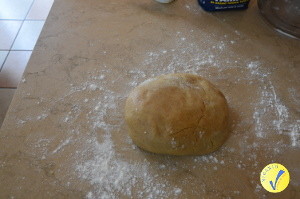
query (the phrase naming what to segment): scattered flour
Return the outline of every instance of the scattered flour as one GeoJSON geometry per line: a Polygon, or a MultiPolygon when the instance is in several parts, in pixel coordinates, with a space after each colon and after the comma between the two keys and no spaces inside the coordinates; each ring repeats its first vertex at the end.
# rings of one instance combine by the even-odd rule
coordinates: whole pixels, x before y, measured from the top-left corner
{"type": "Polygon", "coordinates": [[[69,144],[71,140],[71,137],[68,138],[61,143],[55,150],[53,150],[52,154],[54,154],[58,152],[65,146],[69,144]]]}
{"type": "MultiPolygon", "coordinates": [[[[175,198],[183,195],[185,190],[181,187],[170,187],[172,176],[176,176],[178,170],[186,169],[190,173],[201,165],[205,171],[213,169],[215,171],[230,164],[234,165],[236,170],[244,170],[246,163],[240,161],[241,157],[237,155],[239,150],[236,144],[222,147],[218,152],[208,155],[187,158],[188,163],[168,159],[151,166],[148,161],[130,161],[123,157],[119,151],[120,147],[116,145],[113,130],[118,129],[123,125],[123,117],[120,111],[120,103],[126,96],[109,89],[107,80],[112,71],[107,70],[91,73],[88,80],[79,85],[70,85],[70,92],[60,99],[52,103],[53,107],[57,103],[65,100],[75,102],[73,108],[68,112],[61,114],[61,121],[76,132],[68,132],[69,137],[61,141],[59,145],[53,150],[43,150],[43,160],[48,156],[63,154],[65,148],[73,144],[79,147],[74,153],[74,165],[72,165],[76,172],[76,177],[84,180],[93,187],[86,194],[86,198],[91,199],[97,198],[110,199],[123,197],[128,198],[175,198]],[[170,179],[163,179],[153,172],[154,168],[164,171],[170,179]],[[87,124],[77,124],[77,117],[86,117],[87,124]],[[94,98],[86,97],[91,93],[100,92],[99,96],[94,98]],[[81,104],[76,99],[76,94],[85,95],[85,99],[80,99],[81,104]],[[85,109],[89,109],[85,114],[81,115],[85,109]],[[108,116],[113,116],[114,120],[109,120],[108,116]],[[88,126],[83,130],[83,125],[88,126]],[[185,165],[192,165],[191,168],[185,165]],[[73,136],[77,132],[77,137],[73,136]]],[[[247,157],[252,167],[260,168],[256,160],[258,155],[256,149],[263,146],[262,144],[269,135],[269,132],[274,130],[276,134],[289,137],[290,141],[288,145],[282,142],[276,143],[277,149],[264,149],[276,154],[281,152],[283,147],[300,147],[300,120],[292,121],[288,108],[282,101],[278,95],[275,87],[270,79],[270,72],[263,70],[262,64],[256,57],[251,60],[243,61],[236,59],[220,60],[218,55],[227,50],[227,45],[238,43],[231,40],[228,44],[222,41],[211,42],[210,49],[199,51],[199,47],[194,43],[190,43],[188,38],[182,31],[175,34],[176,48],[164,49],[154,49],[145,54],[141,68],[127,70],[126,65],[122,68],[130,79],[123,88],[134,87],[147,79],[143,84],[147,84],[155,76],[168,73],[181,72],[202,74],[213,79],[227,79],[229,71],[238,69],[245,72],[232,83],[246,82],[250,84],[256,81],[260,82],[262,86],[257,89],[258,98],[253,99],[253,109],[248,120],[253,122],[254,128],[244,133],[239,145],[248,147],[244,147],[243,155],[247,157]],[[251,143],[249,137],[253,134],[256,142],[251,143]],[[219,75],[215,77],[210,71],[215,71],[219,75]]],[[[48,110],[33,118],[23,118],[18,120],[18,125],[23,125],[28,121],[32,121],[49,119],[50,111],[48,110]]],[[[137,148],[124,138],[125,150],[137,152],[137,148]]],[[[35,146],[40,149],[47,149],[49,142],[41,139],[35,146]]],[[[243,129],[244,122],[235,122],[233,132],[235,136],[239,133],[237,129],[243,129]]],[[[260,192],[261,188],[256,181],[251,181],[256,192],[260,192]]],[[[250,177],[257,179],[257,173],[252,173],[250,177]]],[[[205,188],[193,192],[205,193],[205,188]]],[[[119,81],[115,80],[108,83],[117,85],[119,81]]],[[[193,6],[185,5],[186,9],[192,10],[193,6]]],[[[228,95],[229,105],[232,101],[232,96],[228,95]]],[[[175,148],[177,144],[174,139],[171,143],[175,148]]],[[[239,195],[240,191],[232,190],[235,195],[239,195]]],[[[240,36],[241,32],[235,31],[236,36],[240,36]]],[[[211,192],[215,197],[219,193],[211,192]]],[[[204,134],[199,132],[199,138],[204,134]]],[[[191,29],[190,34],[194,33],[191,29]]],[[[179,186],[181,182],[177,182],[179,186]]]]}
{"type": "MultiPolygon", "coordinates": [[[[89,192],[86,197],[89,198],[97,198],[110,199],[119,198],[118,194],[122,193],[124,195],[128,197],[132,196],[134,193],[140,197],[138,198],[173,198],[181,193],[181,189],[175,187],[170,189],[168,192],[164,188],[169,184],[161,184],[156,182],[156,176],[151,174],[148,169],[150,163],[144,163],[140,164],[128,162],[119,157],[115,150],[115,146],[109,134],[105,134],[102,142],[98,142],[96,138],[92,138],[85,143],[88,148],[82,153],[92,153],[94,158],[76,166],[76,170],[80,175],[80,177],[87,180],[98,189],[89,192]],[[134,189],[137,183],[142,184],[143,188],[143,192],[138,192],[134,189]]],[[[165,166],[161,164],[160,168],[165,168],[165,166]]]]}
{"type": "Polygon", "coordinates": [[[37,115],[37,120],[41,120],[45,119],[48,115],[49,114],[42,114],[38,116],[37,115]]]}
{"type": "Polygon", "coordinates": [[[291,130],[290,134],[291,138],[291,145],[294,147],[300,147],[300,119],[299,121],[298,119],[296,124],[291,126],[291,130]]]}
{"type": "Polygon", "coordinates": [[[93,91],[94,91],[98,88],[97,85],[93,84],[91,84],[90,86],[89,84],[89,89],[93,91]]]}

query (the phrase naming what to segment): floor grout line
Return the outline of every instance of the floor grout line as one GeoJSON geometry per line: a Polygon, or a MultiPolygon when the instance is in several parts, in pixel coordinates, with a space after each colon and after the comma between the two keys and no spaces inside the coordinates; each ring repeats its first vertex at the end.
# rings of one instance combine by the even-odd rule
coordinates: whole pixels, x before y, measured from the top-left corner
{"type": "Polygon", "coordinates": [[[19,21],[23,21],[22,22],[18,31],[17,32],[17,33],[11,45],[9,51],[8,49],[8,53],[3,62],[1,66],[0,71],[1,72],[11,51],[12,51],[11,48],[12,48],[15,41],[16,41],[16,37],[17,38],[26,18],[28,15],[33,5],[36,0],[33,0],[27,12],[26,13],[26,14],[23,20],[19,20],[19,21]]]}
{"type": "Polygon", "coordinates": [[[8,50],[5,51],[9,51],[8,52],[3,61],[3,62],[0,67],[0,72],[1,72],[4,65],[6,61],[10,51],[8,50]]]}
{"type": "Polygon", "coordinates": [[[11,51],[11,48],[13,47],[14,41],[15,43],[17,36],[18,38],[19,33],[23,26],[24,22],[26,19],[26,18],[30,11],[35,1],[36,0],[33,0],[24,18],[22,21],[21,25],[16,35],[16,36],[13,41],[11,47],[10,45],[10,50],[8,51],[11,51]]]}

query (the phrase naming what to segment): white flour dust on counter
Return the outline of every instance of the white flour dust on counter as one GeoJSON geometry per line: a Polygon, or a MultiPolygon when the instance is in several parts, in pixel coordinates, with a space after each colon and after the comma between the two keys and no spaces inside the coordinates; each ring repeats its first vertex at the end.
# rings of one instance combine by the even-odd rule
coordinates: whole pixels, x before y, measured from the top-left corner
{"type": "MultiPolygon", "coordinates": [[[[239,65],[236,64],[237,59],[230,60],[224,65],[222,60],[218,60],[217,56],[210,51],[195,53],[197,50],[197,45],[187,42],[178,32],[178,48],[174,49],[164,49],[150,52],[146,54],[144,62],[142,64],[144,69],[138,69],[130,70],[126,73],[131,77],[132,81],[127,82],[129,87],[133,88],[146,79],[162,74],[178,72],[195,73],[204,75],[214,79],[222,78],[224,79],[230,75],[226,70],[237,69],[244,73],[234,83],[251,82],[264,82],[263,86],[257,89],[258,101],[253,101],[254,108],[253,113],[253,118],[247,118],[254,121],[254,131],[256,139],[261,140],[261,142],[248,143],[246,149],[238,149],[234,146],[230,148],[222,148],[218,154],[191,158],[192,163],[177,162],[182,168],[192,171],[202,164],[204,172],[212,169],[217,172],[219,168],[229,164],[236,165],[236,169],[244,171],[247,167],[248,163],[232,158],[225,158],[222,156],[226,153],[234,154],[238,150],[244,151],[243,156],[247,156],[252,165],[257,171],[250,174],[253,179],[257,178],[259,168],[256,153],[260,147],[265,147],[263,139],[268,138],[268,132],[274,130],[278,134],[283,134],[283,131],[287,132],[285,136],[290,136],[290,143],[279,143],[274,150],[266,148],[271,155],[270,157],[275,157],[271,154],[278,154],[284,147],[299,147],[299,122],[291,122],[287,108],[281,102],[276,93],[276,90],[269,78],[270,72],[262,70],[260,60],[246,61],[239,65]],[[209,72],[216,71],[221,75],[214,77],[209,72]],[[266,115],[276,115],[274,119],[270,120],[266,115]],[[193,57],[189,57],[190,54],[199,56],[193,57]],[[157,66],[154,68],[144,66],[153,66],[157,66]]],[[[119,159],[118,153],[114,150],[115,146],[109,134],[104,134],[105,137],[102,143],[98,143],[95,139],[87,143],[91,148],[86,150],[93,153],[93,158],[76,167],[81,177],[87,180],[96,187],[94,190],[88,193],[87,198],[115,198],[114,192],[120,192],[127,196],[136,196],[140,198],[174,198],[184,193],[179,183],[177,188],[167,189],[169,183],[167,179],[163,184],[157,184],[157,180],[154,174],[149,174],[149,169],[156,167],[146,162],[130,163],[125,160],[119,159]],[[142,193],[134,193],[133,189],[141,179],[143,183],[142,193]]],[[[168,161],[158,166],[161,169],[170,168],[169,175],[175,175],[179,168],[171,164],[177,161],[168,161]]],[[[258,181],[250,180],[255,188],[252,192],[259,193],[260,191],[258,181]]],[[[223,42],[215,46],[220,46],[215,53],[222,53],[226,46],[223,42]]],[[[206,193],[205,187],[202,187],[194,192],[202,195],[206,193]]],[[[238,196],[242,190],[232,190],[233,195],[238,196]]],[[[102,127],[108,125],[100,122],[102,127]]],[[[245,134],[246,138],[251,136],[251,134],[245,134]]],[[[234,128],[233,134],[239,131],[234,128]]],[[[229,103],[232,96],[229,96],[229,103]]],[[[216,197],[221,196],[215,193],[216,197]]]]}
{"type": "MultiPolygon", "coordinates": [[[[258,57],[251,57],[247,60],[243,60],[239,55],[230,51],[230,46],[239,42],[220,41],[205,34],[202,45],[208,46],[204,52],[197,44],[190,41],[190,36],[178,31],[174,37],[174,46],[167,49],[154,49],[142,55],[142,61],[135,68],[125,63],[121,66],[103,67],[95,71],[90,72],[83,81],[71,86],[70,92],[60,99],[52,102],[53,108],[61,104],[63,111],[56,113],[60,118],[59,124],[67,129],[71,129],[51,150],[47,148],[55,138],[50,138],[45,142],[37,142],[36,147],[42,154],[45,159],[55,156],[62,157],[61,167],[74,171],[72,178],[77,180],[66,185],[71,187],[81,183],[90,185],[85,197],[89,199],[100,198],[106,199],[123,198],[186,198],[186,191],[195,196],[207,196],[211,198],[220,198],[225,196],[229,198],[241,197],[243,193],[243,186],[250,184],[253,190],[249,191],[254,194],[252,198],[262,194],[260,187],[257,180],[261,166],[258,159],[263,149],[270,162],[286,148],[300,148],[300,139],[299,135],[300,121],[294,119],[288,108],[279,97],[275,85],[271,80],[270,76],[272,72],[264,69],[258,57]],[[122,106],[128,91],[147,79],[163,74],[181,72],[198,74],[214,82],[224,93],[231,108],[238,110],[241,119],[233,122],[232,134],[227,142],[217,152],[204,156],[179,158],[167,156],[155,156],[141,151],[131,143],[125,131],[122,110],[122,106]],[[220,173],[221,169],[231,170],[240,175],[240,177],[247,176],[232,187],[220,183],[220,179],[210,179],[220,173]],[[254,96],[246,98],[235,93],[235,88],[244,91],[249,88],[254,96]],[[275,135],[284,138],[273,147],[265,140],[275,135]],[[71,155],[66,151],[71,147],[76,148],[75,152],[71,155]],[[250,108],[245,110],[243,103],[248,103],[250,108]],[[116,79],[108,79],[114,72],[116,79]]],[[[51,118],[51,112],[46,110],[39,116],[35,117],[39,122],[51,118]]]]}
{"type": "Polygon", "coordinates": [[[135,163],[131,163],[121,159],[115,151],[115,146],[111,138],[108,134],[105,134],[102,142],[100,144],[94,137],[86,143],[87,148],[84,152],[93,154],[93,158],[76,167],[77,172],[79,173],[81,178],[88,180],[91,184],[95,186],[95,190],[88,193],[87,198],[101,198],[105,199],[120,198],[119,193],[128,197],[135,195],[139,198],[175,198],[180,192],[180,188],[170,188],[170,184],[166,183],[161,184],[156,182],[156,176],[149,173],[149,162],[135,163]],[[142,191],[134,191],[134,187],[138,185],[142,185],[142,191]]]}
{"type": "MultiPolygon", "coordinates": [[[[149,198],[175,198],[181,194],[181,188],[175,186],[171,186],[167,180],[161,180],[160,176],[151,172],[153,166],[145,159],[141,161],[134,162],[125,158],[116,150],[121,148],[116,145],[113,137],[118,129],[123,125],[123,117],[119,111],[118,103],[126,97],[118,94],[111,90],[106,88],[108,82],[98,82],[99,78],[94,75],[89,75],[88,81],[78,85],[71,85],[70,92],[63,97],[54,102],[51,106],[56,106],[56,104],[73,101],[71,104],[76,104],[70,111],[61,115],[61,122],[69,129],[74,129],[66,133],[67,137],[59,142],[53,150],[46,149],[41,150],[49,146],[50,139],[47,139],[47,145],[36,144],[35,147],[40,149],[44,154],[42,159],[46,159],[52,156],[64,156],[67,148],[76,146],[77,150],[70,156],[66,154],[65,160],[71,159],[73,168],[77,177],[91,184],[94,188],[86,194],[86,198],[95,199],[97,198],[110,199],[126,197],[149,198]],[[81,116],[86,117],[88,133],[83,129],[82,125],[76,122],[81,116]],[[84,96],[80,103],[76,96],[84,96]],[[90,94],[94,97],[87,98],[90,94]],[[111,121],[107,116],[112,117],[111,121]],[[139,186],[139,190],[134,189],[139,186]],[[160,179],[159,183],[157,179],[160,179]]],[[[130,139],[122,132],[124,139],[124,143],[127,147],[120,150],[130,150],[135,149],[134,153],[140,153],[128,140],[130,139]]],[[[101,73],[110,73],[110,71],[101,71],[101,73]]],[[[100,79],[104,79],[104,75],[100,74],[100,79]]],[[[68,182],[66,186],[72,186],[72,183],[68,182]]],[[[42,142],[39,139],[38,143],[42,142]]]]}

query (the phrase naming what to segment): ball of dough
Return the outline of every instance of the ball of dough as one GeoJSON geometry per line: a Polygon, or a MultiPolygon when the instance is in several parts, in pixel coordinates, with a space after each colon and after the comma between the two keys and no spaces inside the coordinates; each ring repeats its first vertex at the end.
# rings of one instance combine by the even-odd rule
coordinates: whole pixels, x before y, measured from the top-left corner
{"type": "Polygon", "coordinates": [[[125,119],[128,126],[130,136],[135,144],[146,151],[162,154],[181,155],[200,155],[209,153],[218,149],[225,141],[229,134],[228,127],[228,107],[227,102],[223,94],[213,85],[208,81],[198,75],[184,74],[172,74],[164,75],[151,79],[147,80],[135,88],[130,94],[127,99],[125,107],[125,119]]]}

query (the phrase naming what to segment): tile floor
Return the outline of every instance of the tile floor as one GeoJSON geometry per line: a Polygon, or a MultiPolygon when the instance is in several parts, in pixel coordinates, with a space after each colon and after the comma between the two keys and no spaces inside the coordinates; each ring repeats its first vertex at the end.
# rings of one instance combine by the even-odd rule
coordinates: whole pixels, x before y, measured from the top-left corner
{"type": "Polygon", "coordinates": [[[0,0],[0,128],[1,126],[15,91],[21,79],[32,52],[37,41],[46,19],[54,1],[55,0],[0,0]]]}

